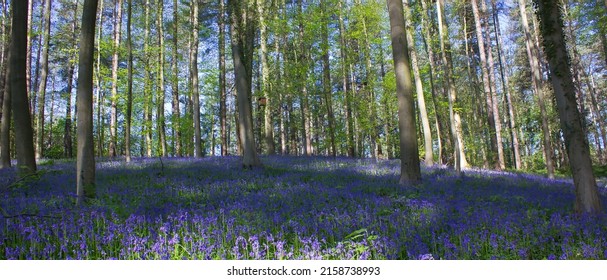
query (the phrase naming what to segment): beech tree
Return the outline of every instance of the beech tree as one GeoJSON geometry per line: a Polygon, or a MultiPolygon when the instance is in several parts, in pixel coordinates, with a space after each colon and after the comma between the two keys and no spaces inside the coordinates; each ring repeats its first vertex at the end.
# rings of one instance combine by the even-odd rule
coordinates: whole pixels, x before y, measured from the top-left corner
{"type": "Polygon", "coordinates": [[[77,96],[77,103],[78,107],[77,118],[77,143],[76,182],[77,205],[83,204],[85,200],[95,198],[96,194],[95,187],[95,166],[93,132],[93,72],[95,32],[96,14],[98,6],[98,0],[84,0],[81,28],[78,75],[77,96]]]}
{"type": "Polygon", "coordinates": [[[550,79],[553,87],[561,125],[565,140],[565,145],[570,163],[575,187],[576,198],[575,203],[575,211],[581,213],[602,213],[601,203],[592,167],[588,142],[582,126],[582,119],[577,105],[569,55],[567,48],[563,29],[562,8],[558,1],[542,0],[535,0],[543,41],[543,45],[550,69],[550,79]]]}
{"type": "Polygon", "coordinates": [[[388,9],[390,21],[392,44],[392,48],[397,87],[399,127],[401,162],[401,173],[399,182],[402,184],[415,183],[421,180],[421,176],[415,119],[412,84],[409,65],[410,61],[408,53],[408,44],[406,36],[405,23],[403,12],[403,4],[402,0],[388,0],[388,9]]]}

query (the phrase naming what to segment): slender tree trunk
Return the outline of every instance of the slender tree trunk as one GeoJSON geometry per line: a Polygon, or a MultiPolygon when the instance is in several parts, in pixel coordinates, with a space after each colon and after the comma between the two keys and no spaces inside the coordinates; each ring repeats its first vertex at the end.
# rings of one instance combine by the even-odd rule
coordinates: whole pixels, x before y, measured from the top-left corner
{"type": "Polygon", "coordinates": [[[109,154],[112,158],[117,156],[117,107],[118,95],[117,91],[118,85],[118,75],[119,53],[121,34],[122,10],[122,0],[118,0],[115,7],[114,30],[114,39],[112,63],[112,77],[111,100],[110,140],[109,154]]]}
{"type": "Polygon", "coordinates": [[[41,57],[39,57],[40,61],[40,81],[38,89],[38,114],[36,148],[36,159],[41,158],[43,155],[44,132],[45,110],[45,104],[46,88],[48,72],[48,56],[50,36],[50,19],[52,0],[45,0],[44,5],[44,13],[42,46],[41,57]]]}
{"type": "Polygon", "coordinates": [[[517,170],[522,168],[521,161],[520,150],[520,146],[518,136],[516,132],[516,119],[514,113],[514,104],[513,104],[509,88],[509,83],[508,78],[509,76],[505,74],[504,66],[502,56],[502,51],[501,46],[503,46],[501,38],[500,23],[496,7],[496,3],[495,0],[492,0],[493,10],[493,15],[494,27],[496,34],[497,39],[496,46],[498,50],[497,52],[500,72],[504,94],[506,100],[508,111],[508,123],[512,141],[511,143],[511,147],[513,154],[514,162],[514,166],[517,170]]]}
{"type": "MultiPolygon", "coordinates": [[[[7,168],[11,167],[10,148],[11,145],[10,140],[11,116],[11,104],[10,73],[11,69],[9,65],[6,70],[5,74],[0,77],[0,79],[5,80],[3,89],[4,91],[2,103],[2,112],[0,131],[0,169],[7,168]]],[[[11,59],[9,54],[6,59],[9,63],[11,59]]],[[[9,43],[8,49],[11,48],[9,43]]]]}
{"type": "Polygon", "coordinates": [[[159,146],[162,157],[167,157],[168,153],[166,134],[166,128],[164,110],[165,112],[165,90],[164,75],[165,55],[163,19],[163,2],[159,0],[158,5],[157,21],[158,33],[159,56],[158,65],[158,79],[157,108],[157,128],[159,136],[159,146]]]}
{"type": "Polygon", "coordinates": [[[143,60],[144,66],[144,93],[143,91],[144,99],[144,128],[143,132],[145,135],[145,155],[148,157],[152,157],[153,143],[152,128],[153,96],[151,87],[152,85],[151,80],[150,49],[149,45],[150,35],[150,0],[145,0],[144,7],[144,36],[143,41],[144,47],[144,56],[143,60]]]}
{"type": "Polygon", "coordinates": [[[198,1],[191,1],[192,15],[192,26],[193,28],[191,52],[190,51],[191,59],[190,73],[192,84],[193,112],[194,138],[194,153],[195,157],[203,157],[200,117],[200,106],[198,76],[198,34],[199,30],[198,15],[198,1]]]}
{"type": "Polygon", "coordinates": [[[132,6],[132,0],[128,0],[127,7],[127,40],[128,62],[127,70],[128,74],[127,87],[127,100],[125,132],[125,148],[126,162],[131,162],[131,135],[132,109],[132,103],[133,95],[132,91],[133,83],[133,56],[132,49],[131,28],[132,6]]]}
{"type": "MultiPolygon", "coordinates": [[[[99,157],[103,156],[104,148],[104,127],[103,122],[102,115],[104,115],[104,108],[103,104],[104,94],[101,87],[101,52],[98,51],[96,61],[96,71],[95,71],[97,95],[97,127],[98,141],[97,145],[98,149],[97,154],[99,157]]],[[[104,1],[99,1],[99,19],[97,35],[97,49],[101,48],[103,20],[104,1]]]]}
{"type": "Polygon", "coordinates": [[[226,97],[227,99],[226,90],[226,80],[225,57],[225,11],[224,0],[219,0],[220,5],[220,9],[218,17],[219,31],[219,38],[218,42],[219,54],[219,82],[220,112],[221,146],[221,156],[228,156],[227,125],[227,110],[226,97]]]}
{"type": "Polygon", "coordinates": [[[577,105],[573,80],[571,72],[570,61],[566,46],[564,33],[562,28],[563,24],[560,3],[544,0],[536,0],[537,12],[541,22],[541,28],[544,49],[547,56],[551,73],[551,79],[554,91],[566,148],[576,189],[575,211],[579,213],[599,213],[603,212],[597,186],[593,172],[588,143],[582,127],[582,120],[577,105]]]}
{"type": "Polygon", "coordinates": [[[533,89],[537,97],[540,112],[543,136],[544,155],[547,171],[548,178],[554,178],[554,173],[553,152],[550,135],[548,120],[545,103],[546,95],[545,97],[541,90],[541,80],[542,80],[540,72],[539,55],[539,51],[533,41],[528,23],[525,0],[518,0],[521,17],[521,22],[524,30],[526,49],[532,73],[532,83],[533,89]]]}
{"type": "Polygon", "coordinates": [[[12,9],[12,23],[10,58],[9,70],[10,74],[10,88],[11,102],[15,131],[15,144],[17,159],[17,166],[19,170],[23,175],[36,172],[36,164],[33,140],[33,132],[27,93],[26,73],[27,21],[27,10],[28,0],[24,1],[16,1],[11,3],[12,9]]]}
{"type": "Polygon", "coordinates": [[[347,153],[349,157],[355,157],[354,140],[354,126],[352,120],[352,116],[350,100],[351,87],[350,80],[350,73],[348,65],[346,36],[346,32],[342,12],[343,4],[343,0],[339,0],[339,5],[338,12],[339,18],[340,49],[342,68],[342,80],[344,96],[344,104],[345,118],[347,145],[347,153]]]}
{"type": "Polygon", "coordinates": [[[83,10],[80,41],[77,93],[78,114],[77,119],[77,168],[77,205],[83,204],[85,198],[90,199],[95,197],[95,165],[93,135],[93,111],[92,107],[93,83],[93,61],[96,13],[98,4],[96,0],[85,0],[83,10]]]}
{"type": "Polygon", "coordinates": [[[444,0],[437,0],[437,10],[439,26],[440,40],[443,63],[446,85],[447,85],[449,101],[449,112],[454,145],[455,165],[456,170],[459,174],[462,168],[468,168],[468,163],[466,159],[464,148],[465,147],[464,143],[462,127],[460,113],[453,108],[458,104],[453,74],[452,73],[453,68],[451,56],[451,48],[448,36],[448,29],[445,14],[441,11],[444,11],[444,0]]]}
{"type": "Polygon", "coordinates": [[[412,84],[410,73],[409,65],[408,44],[406,35],[405,24],[403,13],[403,4],[401,0],[388,0],[388,9],[389,13],[391,30],[392,46],[397,87],[399,125],[401,169],[400,184],[418,183],[421,179],[421,174],[419,160],[419,155],[416,131],[412,84]]]}
{"type": "Polygon", "coordinates": [[[33,26],[32,22],[33,14],[33,0],[28,1],[28,9],[27,28],[28,32],[27,33],[27,43],[26,66],[26,80],[28,93],[30,114],[34,116],[34,111],[35,98],[33,86],[31,82],[32,80],[31,74],[32,70],[32,64],[33,42],[33,36],[32,38],[33,30],[33,26]]]}
{"type": "Polygon", "coordinates": [[[173,142],[174,154],[176,156],[182,156],[181,138],[180,117],[179,86],[178,82],[179,77],[178,60],[178,30],[179,26],[178,11],[178,6],[179,4],[177,0],[173,0],[173,39],[172,37],[173,45],[172,62],[171,66],[172,76],[172,113],[173,142]]]}
{"type": "MultiPolygon", "coordinates": [[[[73,77],[75,69],[74,64],[70,58],[68,61],[66,79],[67,86],[66,109],[65,121],[63,141],[64,147],[64,156],[68,158],[73,158],[72,128],[72,116],[71,112],[72,102],[71,103],[73,84],[73,77]]],[[[72,41],[73,39],[74,44],[78,41],[75,33],[77,24],[78,16],[78,2],[74,6],[74,15],[72,24],[71,29],[73,36],[72,41]]]]}
{"type": "Polygon", "coordinates": [[[433,158],[432,139],[430,125],[426,107],[423,89],[417,56],[417,52],[415,46],[413,25],[411,13],[409,6],[409,0],[404,1],[404,6],[406,21],[407,41],[411,47],[409,48],[410,54],[411,64],[415,81],[416,92],[419,112],[423,130],[424,140],[424,148],[425,152],[424,159],[424,163],[428,166],[433,165],[433,158]]]}

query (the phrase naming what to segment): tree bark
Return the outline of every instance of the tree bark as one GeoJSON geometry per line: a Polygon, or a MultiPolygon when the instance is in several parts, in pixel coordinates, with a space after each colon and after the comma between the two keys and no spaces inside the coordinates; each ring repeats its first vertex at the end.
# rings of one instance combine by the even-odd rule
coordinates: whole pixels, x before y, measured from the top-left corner
{"type": "Polygon", "coordinates": [[[179,24],[178,13],[178,0],[173,0],[173,37],[172,62],[171,66],[172,78],[172,114],[173,140],[174,156],[182,156],[181,137],[180,117],[179,86],[179,82],[178,55],[178,28],[179,24]]]}
{"type": "Polygon", "coordinates": [[[158,139],[162,157],[167,157],[168,153],[166,134],[166,126],[165,121],[166,119],[164,114],[165,108],[164,104],[165,102],[165,90],[164,75],[165,55],[163,19],[163,1],[158,1],[157,25],[158,29],[158,43],[159,47],[158,68],[158,78],[157,107],[157,128],[159,136],[158,139]]]}
{"type": "Polygon", "coordinates": [[[95,198],[95,165],[93,135],[92,97],[93,93],[93,62],[96,13],[98,4],[98,0],[85,0],[83,10],[81,29],[80,42],[78,75],[77,94],[77,104],[78,108],[77,115],[77,161],[76,165],[77,173],[77,205],[81,205],[87,199],[95,198]]]}
{"type": "Polygon", "coordinates": [[[566,46],[560,5],[556,2],[545,0],[536,0],[537,14],[540,20],[540,26],[543,39],[543,44],[551,72],[551,80],[553,87],[560,119],[561,128],[564,135],[566,148],[574,181],[576,197],[575,202],[575,211],[579,213],[602,213],[602,208],[598,190],[593,172],[588,143],[582,127],[582,120],[576,103],[575,90],[571,72],[570,61],[566,46]]]}
{"type": "Polygon", "coordinates": [[[265,99],[264,114],[264,139],[266,146],[267,154],[271,155],[275,154],[274,134],[273,127],[272,112],[274,104],[273,98],[270,95],[269,68],[267,58],[267,25],[265,17],[266,16],[265,5],[265,1],[261,0],[256,0],[257,4],[257,10],[259,17],[260,27],[259,25],[260,35],[260,49],[261,71],[262,93],[265,99]]]}
{"type": "Polygon", "coordinates": [[[219,0],[220,5],[219,16],[218,14],[219,36],[218,44],[219,52],[219,87],[220,107],[221,151],[221,156],[228,156],[228,148],[227,121],[227,106],[226,101],[227,97],[226,92],[226,80],[225,57],[225,9],[224,0],[219,0]]]}
{"type": "Polygon", "coordinates": [[[150,67],[150,49],[149,45],[150,35],[150,0],[145,0],[144,7],[144,39],[143,45],[144,81],[144,87],[143,91],[144,99],[144,123],[143,132],[145,135],[145,153],[147,157],[152,157],[153,145],[152,124],[153,100],[153,96],[151,88],[152,84],[150,79],[152,75],[150,67]]]}
{"type": "Polygon", "coordinates": [[[121,34],[122,12],[122,0],[118,0],[115,7],[114,30],[114,39],[112,63],[112,77],[111,100],[110,138],[110,142],[109,153],[110,157],[117,157],[117,107],[118,95],[117,91],[118,85],[118,75],[119,53],[121,34]]]}
{"type": "Polygon", "coordinates": [[[238,103],[239,127],[243,148],[242,154],[243,158],[243,167],[249,169],[255,168],[261,166],[256,150],[253,128],[252,111],[252,104],[250,99],[251,83],[251,70],[246,68],[252,65],[252,56],[248,55],[248,48],[251,48],[249,38],[245,37],[251,34],[247,31],[251,30],[253,24],[246,13],[249,7],[246,2],[241,2],[229,0],[229,9],[231,21],[230,27],[231,35],[231,42],[236,88],[238,103]]]}
{"type": "Polygon", "coordinates": [[[388,0],[388,8],[390,21],[394,67],[396,76],[398,104],[400,147],[401,169],[400,184],[414,184],[421,181],[421,176],[417,138],[416,132],[412,85],[409,66],[408,44],[406,34],[402,0],[388,0]]]}
{"type": "Polygon", "coordinates": [[[33,132],[28,100],[27,89],[26,74],[27,20],[28,16],[27,12],[28,1],[16,1],[11,3],[13,11],[12,18],[12,27],[9,72],[10,70],[10,80],[11,102],[15,131],[15,144],[17,159],[17,166],[20,173],[24,175],[36,172],[36,164],[33,140],[33,132]]]}
{"type": "MultiPolygon", "coordinates": [[[[11,145],[10,140],[11,116],[11,99],[10,78],[10,74],[11,68],[7,67],[5,74],[2,76],[0,78],[1,79],[5,80],[3,91],[4,91],[2,102],[2,115],[0,125],[0,169],[7,168],[11,167],[10,148],[11,145]]],[[[7,58],[7,61],[10,62],[10,53],[7,58]]],[[[11,48],[9,43],[8,49],[11,48]]]]}
{"type": "MultiPolygon", "coordinates": [[[[63,140],[64,148],[64,156],[68,158],[73,158],[72,128],[72,116],[71,112],[72,102],[71,103],[73,84],[73,77],[75,69],[74,63],[73,63],[71,58],[68,59],[67,68],[66,81],[67,85],[66,110],[64,132],[63,140]]],[[[71,29],[73,35],[72,39],[74,44],[78,43],[77,42],[76,31],[78,16],[78,2],[74,6],[73,14],[74,12],[73,19],[71,29]]]]}
{"type": "Polygon", "coordinates": [[[194,137],[194,153],[195,157],[202,157],[203,155],[201,138],[200,109],[199,89],[198,76],[198,34],[199,30],[198,13],[198,1],[191,1],[192,17],[192,25],[193,29],[192,34],[192,44],[190,53],[191,57],[190,59],[191,63],[190,69],[190,73],[192,85],[193,113],[194,137]]]}
{"type": "Polygon", "coordinates": [[[133,83],[133,58],[132,47],[131,28],[132,6],[132,0],[128,0],[127,7],[127,43],[128,61],[127,70],[128,74],[127,81],[127,100],[125,132],[125,150],[126,162],[131,162],[131,135],[132,109],[133,89],[132,91],[133,83]]]}
{"type": "Polygon", "coordinates": [[[42,41],[40,63],[40,81],[38,89],[38,117],[36,138],[36,159],[43,157],[44,141],[44,132],[45,110],[45,104],[46,88],[48,72],[48,58],[50,35],[50,19],[52,0],[44,0],[44,13],[42,41]]]}

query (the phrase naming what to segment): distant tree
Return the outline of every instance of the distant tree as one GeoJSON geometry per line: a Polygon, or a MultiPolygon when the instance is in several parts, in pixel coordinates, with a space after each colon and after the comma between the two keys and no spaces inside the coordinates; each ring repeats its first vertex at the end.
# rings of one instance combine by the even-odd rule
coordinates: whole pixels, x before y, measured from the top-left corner
{"type": "Polygon", "coordinates": [[[219,65],[219,79],[220,121],[221,155],[226,157],[228,154],[228,147],[227,120],[227,106],[226,101],[227,97],[226,92],[226,80],[225,57],[225,7],[224,0],[219,0],[219,11],[218,15],[219,35],[218,41],[219,65]]]}
{"type": "Polygon", "coordinates": [[[92,106],[93,98],[93,74],[94,52],[95,30],[96,14],[98,6],[98,0],[84,0],[82,19],[80,41],[77,94],[77,104],[78,108],[77,117],[77,160],[76,165],[77,199],[76,204],[80,205],[84,203],[85,199],[95,198],[95,164],[93,134],[93,110],[92,106]]]}
{"type": "MultiPolygon", "coordinates": [[[[5,81],[3,89],[2,110],[2,116],[0,120],[0,169],[5,168],[11,167],[10,148],[10,138],[11,116],[11,100],[10,79],[9,81],[10,73],[10,67],[7,67],[6,72],[0,78],[5,81]]],[[[10,61],[10,55],[6,58],[10,61]]],[[[9,48],[11,46],[6,46],[9,48]]]]}
{"type": "Polygon", "coordinates": [[[543,45],[550,69],[550,77],[553,87],[560,119],[561,128],[563,132],[568,156],[576,190],[575,211],[579,213],[602,213],[601,203],[592,167],[588,142],[582,124],[582,118],[578,109],[575,93],[574,83],[571,71],[570,59],[565,40],[560,2],[547,0],[535,0],[543,41],[543,45]]]}
{"type": "Polygon", "coordinates": [[[37,171],[33,140],[33,132],[27,92],[26,72],[27,36],[28,0],[23,1],[15,1],[11,3],[12,9],[12,28],[9,71],[10,71],[10,84],[11,104],[13,115],[15,131],[15,141],[18,169],[25,174],[32,173],[37,171]]]}
{"type": "Polygon", "coordinates": [[[158,86],[157,99],[157,124],[159,147],[162,156],[165,157],[168,155],[168,148],[167,148],[165,116],[164,114],[165,106],[164,107],[165,99],[164,67],[165,61],[164,41],[163,12],[163,2],[158,0],[158,7],[156,23],[158,31],[157,33],[158,39],[158,45],[159,49],[157,71],[158,86]]]}
{"type": "Polygon", "coordinates": [[[50,21],[52,0],[44,0],[44,24],[42,36],[42,49],[39,64],[40,75],[39,76],[40,81],[38,87],[38,117],[36,133],[36,158],[41,158],[43,155],[44,143],[45,104],[46,91],[48,72],[48,58],[49,54],[50,28],[51,23],[50,21]]]}
{"type": "Polygon", "coordinates": [[[192,85],[193,112],[194,138],[194,153],[195,157],[202,157],[203,153],[202,150],[202,146],[200,116],[200,107],[198,75],[198,53],[199,39],[198,41],[199,23],[198,16],[199,6],[198,1],[191,1],[191,21],[193,30],[192,35],[190,55],[190,77],[192,85]]]}
{"type": "Polygon", "coordinates": [[[421,176],[415,119],[415,113],[413,99],[413,93],[410,67],[409,69],[410,61],[408,53],[408,44],[406,34],[402,0],[387,0],[390,23],[394,64],[394,70],[396,77],[396,88],[398,100],[399,131],[400,139],[401,174],[399,182],[402,184],[417,183],[421,180],[421,176]]]}
{"type": "Polygon", "coordinates": [[[119,51],[121,36],[122,10],[122,0],[116,0],[114,8],[115,9],[113,46],[112,67],[112,76],[111,99],[110,138],[109,156],[113,157],[117,157],[117,136],[118,106],[118,73],[119,55],[119,51]]]}
{"type": "Polygon", "coordinates": [[[180,120],[181,116],[180,114],[179,89],[179,82],[178,53],[178,41],[179,19],[178,15],[179,3],[177,0],[173,0],[173,23],[172,42],[173,42],[171,66],[172,78],[171,77],[172,95],[172,116],[171,120],[173,129],[173,147],[175,156],[183,156],[182,145],[180,120]]]}
{"type": "Polygon", "coordinates": [[[125,133],[125,150],[126,162],[131,162],[131,133],[133,92],[133,58],[132,45],[131,30],[132,8],[132,0],[127,0],[127,42],[128,62],[127,69],[128,73],[127,82],[127,95],[125,133]]]}

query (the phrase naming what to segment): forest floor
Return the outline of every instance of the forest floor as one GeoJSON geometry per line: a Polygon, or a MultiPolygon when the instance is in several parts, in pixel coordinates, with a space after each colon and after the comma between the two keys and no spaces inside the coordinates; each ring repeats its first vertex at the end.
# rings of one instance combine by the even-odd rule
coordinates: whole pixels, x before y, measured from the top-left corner
{"type": "MultiPolygon", "coordinates": [[[[573,215],[574,188],[570,179],[548,179],[533,175],[468,169],[461,178],[451,170],[442,166],[422,167],[423,183],[417,186],[398,186],[399,160],[380,161],[340,158],[262,156],[263,169],[242,170],[239,157],[211,157],[199,159],[136,159],[131,163],[107,160],[97,162],[97,199],[80,208],[75,207],[75,164],[71,162],[56,162],[40,166],[40,176],[17,182],[15,170],[0,170],[0,204],[4,217],[0,219],[0,259],[607,259],[607,216],[592,217],[573,215]]],[[[603,205],[607,205],[607,189],[600,186],[603,205]]]]}

